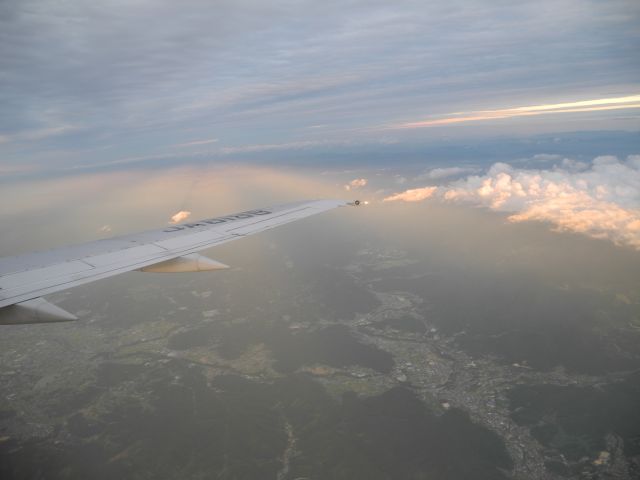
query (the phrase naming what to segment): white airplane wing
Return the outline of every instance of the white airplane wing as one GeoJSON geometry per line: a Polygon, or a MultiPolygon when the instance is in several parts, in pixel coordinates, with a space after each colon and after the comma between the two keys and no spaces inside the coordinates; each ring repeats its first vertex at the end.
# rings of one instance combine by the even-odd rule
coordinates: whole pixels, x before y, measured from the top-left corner
{"type": "Polygon", "coordinates": [[[159,230],[95,241],[79,245],[19,256],[0,258],[0,324],[34,323],[76,320],[73,315],[44,300],[42,296],[94,281],[134,270],[154,272],[190,272],[222,269],[228,266],[202,256],[196,252],[338,207],[350,204],[337,200],[318,200],[281,205],[171,226],[159,230]]]}

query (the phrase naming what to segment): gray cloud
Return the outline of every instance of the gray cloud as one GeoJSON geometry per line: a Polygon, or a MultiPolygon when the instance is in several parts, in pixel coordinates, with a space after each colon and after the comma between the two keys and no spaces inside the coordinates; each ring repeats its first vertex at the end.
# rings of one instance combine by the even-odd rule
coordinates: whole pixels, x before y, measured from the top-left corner
{"type": "MultiPolygon", "coordinates": [[[[636,93],[638,86],[638,2],[573,0],[515,2],[357,1],[342,2],[280,1],[110,1],[98,2],[26,0],[0,4],[0,162],[37,162],[46,151],[50,162],[64,164],[81,149],[88,163],[110,162],[118,158],[159,155],[169,146],[191,143],[194,138],[219,138],[221,147],[240,152],[244,145],[303,144],[378,139],[377,127],[450,112],[578,100],[636,93]]],[[[604,123],[605,112],[580,124],[594,128],[637,125],[637,116],[604,123]]],[[[555,128],[562,124],[558,119],[555,124],[539,123],[537,128],[555,128]]]]}

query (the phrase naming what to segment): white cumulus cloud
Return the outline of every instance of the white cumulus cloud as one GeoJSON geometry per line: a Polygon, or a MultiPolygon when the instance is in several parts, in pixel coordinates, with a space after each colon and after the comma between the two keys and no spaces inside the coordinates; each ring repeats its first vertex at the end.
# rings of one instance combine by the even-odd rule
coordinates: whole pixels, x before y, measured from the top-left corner
{"type": "Polygon", "coordinates": [[[512,213],[508,219],[513,222],[530,221],[550,222],[557,230],[577,232],[596,238],[607,239],[619,245],[626,245],[640,249],[640,155],[633,155],[623,161],[613,156],[599,156],[589,164],[564,161],[550,169],[519,169],[503,163],[495,163],[485,175],[473,175],[441,187],[428,187],[410,190],[387,197],[384,201],[420,201],[436,195],[443,200],[461,202],[484,206],[493,210],[512,213]]]}

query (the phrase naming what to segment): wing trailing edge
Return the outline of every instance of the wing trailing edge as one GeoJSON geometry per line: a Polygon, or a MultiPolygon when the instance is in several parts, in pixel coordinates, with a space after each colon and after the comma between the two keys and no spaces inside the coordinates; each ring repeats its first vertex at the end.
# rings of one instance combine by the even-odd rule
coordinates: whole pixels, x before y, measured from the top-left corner
{"type": "Polygon", "coordinates": [[[183,273],[211,271],[226,269],[231,268],[227,265],[199,254],[188,254],[141,268],[138,271],[156,273],[183,273]]]}

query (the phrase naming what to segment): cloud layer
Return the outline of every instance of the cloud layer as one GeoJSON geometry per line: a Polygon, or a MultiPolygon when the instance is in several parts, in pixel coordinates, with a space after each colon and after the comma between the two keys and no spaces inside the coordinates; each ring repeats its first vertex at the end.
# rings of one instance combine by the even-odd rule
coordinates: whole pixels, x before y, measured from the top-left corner
{"type": "MultiPolygon", "coordinates": [[[[55,170],[73,165],[112,164],[122,158],[161,158],[161,162],[180,163],[199,148],[218,159],[274,156],[289,149],[303,154],[354,141],[375,145],[387,125],[408,125],[415,120],[440,121],[435,138],[451,123],[446,135],[462,135],[461,117],[488,117],[520,116],[518,122],[501,122],[493,134],[520,133],[518,126],[527,125],[529,133],[638,128],[637,110],[595,111],[631,103],[578,103],[574,100],[615,98],[639,93],[640,3],[627,0],[553,0],[497,2],[493,0],[464,0],[452,3],[433,0],[359,0],[343,1],[173,0],[140,1],[21,0],[0,3],[0,171],[13,171],[22,166],[55,170]],[[582,112],[539,117],[540,111],[578,110],[582,112]],[[567,115],[584,123],[566,127],[567,115]],[[452,121],[449,112],[465,112],[452,121]],[[161,157],[171,148],[175,158],[161,157]]],[[[414,138],[426,143],[426,130],[400,128],[384,131],[399,145],[414,138]]],[[[491,128],[491,122],[470,122],[476,128],[491,128]]],[[[399,152],[387,146],[389,160],[399,152]]]]}
{"type": "Polygon", "coordinates": [[[459,202],[487,207],[492,210],[513,213],[508,218],[512,222],[533,221],[550,222],[556,230],[577,232],[596,238],[608,239],[619,245],[625,245],[640,249],[640,156],[634,155],[622,161],[612,156],[597,157],[589,164],[565,159],[553,168],[548,170],[515,168],[503,163],[495,163],[485,175],[473,175],[441,187],[433,186],[409,190],[387,197],[384,201],[420,201],[435,195],[445,201],[459,202]]]}

